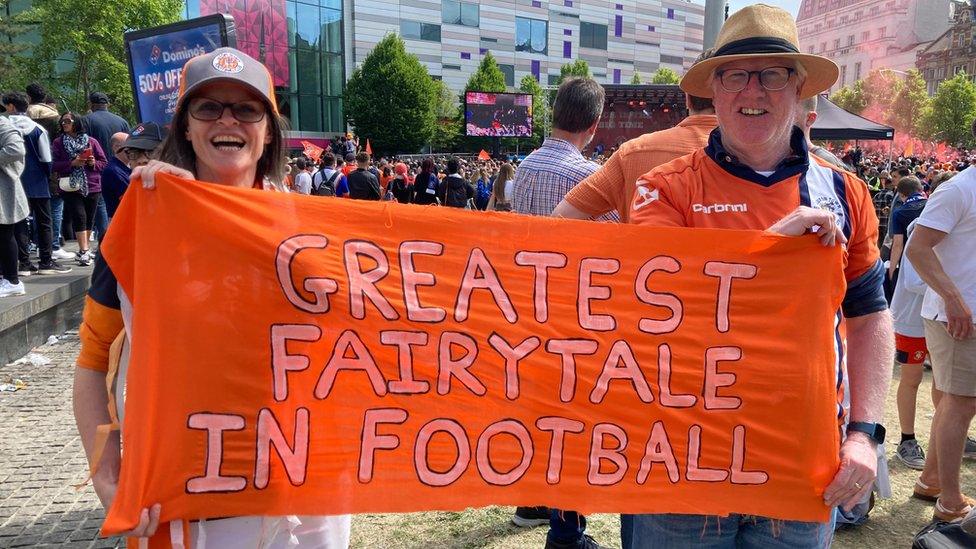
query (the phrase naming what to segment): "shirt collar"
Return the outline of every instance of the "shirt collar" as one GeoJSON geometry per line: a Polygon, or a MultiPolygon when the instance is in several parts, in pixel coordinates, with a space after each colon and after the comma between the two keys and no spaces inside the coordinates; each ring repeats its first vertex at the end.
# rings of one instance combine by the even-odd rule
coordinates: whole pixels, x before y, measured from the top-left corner
{"type": "Polygon", "coordinates": [[[766,186],[770,186],[778,182],[806,171],[809,167],[808,149],[804,134],[798,127],[794,126],[791,133],[790,146],[791,153],[779,163],[772,174],[767,177],[758,173],[750,167],[743,164],[730,152],[725,148],[722,142],[720,127],[715,128],[711,133],[705,150],[706,154],[724,170],[737,177],[766,186]]]}
{"type": "Polygon", "coordinates": [[[552,137],[548,137],[543,144],[543,147],[564,150],[573,153],[581,158],[583,158],[581,153],[576,146],[563,139],[552,137]]]}
{"type": "Polygon", "coordinates": [[[690,115],[683,119],[678,125],[683,127],[692,126],[698,126],[715,127],[718,125],[717,116],[713,114],[693,114],[695,115],[690,115]]]}

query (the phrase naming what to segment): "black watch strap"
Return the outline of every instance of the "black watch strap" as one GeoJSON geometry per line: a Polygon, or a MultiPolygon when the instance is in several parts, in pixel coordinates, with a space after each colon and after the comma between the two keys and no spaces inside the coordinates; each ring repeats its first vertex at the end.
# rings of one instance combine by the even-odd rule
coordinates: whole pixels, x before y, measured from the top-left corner
{"type": "Polygon", "coordinates": [[[885,440],[886,430],[883,425],[875,423],[861,422],[850,422],[847,427],[847,432],[861,432],[866,434],[878,444],[882,444],[885,440]]]}

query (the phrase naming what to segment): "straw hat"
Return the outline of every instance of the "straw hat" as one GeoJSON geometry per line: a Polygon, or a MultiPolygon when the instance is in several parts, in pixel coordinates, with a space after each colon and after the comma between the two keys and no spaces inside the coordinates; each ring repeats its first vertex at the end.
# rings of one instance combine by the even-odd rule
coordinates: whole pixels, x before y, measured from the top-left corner
{"type": "Polygon", "coordinates": [[[741,9],[728,18],[720,30],[711,56],[693,65],[680,81],[680,88],[687,93],[698,97],[711,98],[713,94],[709,81],[715,70],[721,65],[735,60],[757,58],[771,58],[792,59],[806,70],[806,78],[800,93],[800,99],[809,98],[829,88],[837,79],[840,70],[834,62],[822,56],[800,53],[797,27],[791,15],[783,9],[763,4],[754,4],[741,9]]]}

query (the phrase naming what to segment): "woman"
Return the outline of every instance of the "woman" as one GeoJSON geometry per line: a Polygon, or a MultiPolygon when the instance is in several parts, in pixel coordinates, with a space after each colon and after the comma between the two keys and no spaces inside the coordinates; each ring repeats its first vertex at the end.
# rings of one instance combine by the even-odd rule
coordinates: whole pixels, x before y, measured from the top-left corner
{"type": "Polygon", "coordinates": [[[55,139],[52,145],[53,170],[59,179],[67,178],[72,188],[78,189],[69,191],[61,186],[61,196],[64,201],[66,214],[71,221],[79,247],[77,261],[79,265],[86,266],[91,264],[92,258],[89,248],[89,236],[94,224],[96,210],[101,194],[101,173],[107,165],[107,158],[101,145],[95,138],[88,135],[82,120],[71,112],[66,112],[59,120],[60,135],[55,139]]]}
{"type": "Polygon", "coordinates": [[[410,201],[413,189],[411,184],[407,181],[407,175],[408,169],[406,163],[399,162],[394,165],[393,170],[394,174],[393,179],[389,182],[388,191],[392,193],[395,199],[398,203],[409,203],[410,201]]]}
{"type": "MultiPolygon", "coordinates": [[[[285,161],[283,146],[283,126],[272,91],[272,78],[264,65],[234,48],[220,48],[208,54],[194,58],[185,64],[182,75],[183,86],[169,134],[161,146],[160,158],[133,170],[132,179],[141,178],[144,187],[154,188],[156,174],[165,173],[220,185],[284,191],[285,161]]],[[[110,344],[119,336],[124,323],[121,309],[133,306],[119,294],[114,276],[99,256],[93,276],[92,288],[86,303],[81,331],[82,348],[75,372],[74,397],[75,417],[89,462],[96,451],[94,442],[97,426],[110,423],[107,407],[108,397],[105,388],[110,344]]],[[[206,537],[208,547],[288,547],[292,534],[303,547],[348,547],[350,518],[343,516],[236,517],[189,523],[191,540],[206,537]]],[[[121,458],[119,437],[115,436],[106,446],[92,479],[97,494],[105,507],[109,507],[115,495],[121,458]]],[[[159,525],[160,505],[142,511],[139,524],[128,536],[153,536],[159,525]]],[[[126,365],[120,363],[119,370],[123,379],[126,365]]]]}
{"type": "Polygon", "coordinates": [[[437,195],[439,180],[437,174],[437,170],[434,161],[431,157],[426,157],[421,164],[421,170],[415,179],[413,187],[413,203],[422,205],[431,204],[435,204],[438,202],[437,195]]]}
{"type": "Polygon", "coordinates": [[[26,291],[25,285],[19,280],[18,265],[18,253],[15,232],[16,224],[26,218],[29,213],[29,204],[20,178],[25,162],[25,144],[20,132],[6,117],[0,117],[0,297],[7,297],[25,295],[26,291]]]}
{"type": "Polygon", "coordinates": [[[497,211],[511,211],[512,208],[510,200],[511,194],[511,188],[514,183],[514,169],[510,163],[506,162],[500,166],[499,172],[492,185],[492,190],[487,209],[497,211]]]}

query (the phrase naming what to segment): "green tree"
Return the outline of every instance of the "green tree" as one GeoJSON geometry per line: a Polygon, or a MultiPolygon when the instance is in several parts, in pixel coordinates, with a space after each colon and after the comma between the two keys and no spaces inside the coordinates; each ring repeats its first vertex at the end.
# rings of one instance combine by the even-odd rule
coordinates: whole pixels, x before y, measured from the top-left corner
{"type": "Polygon", "coordinates": [[[458,97],[442,80],[434,80],[435,91],[435,113],[436,123],[434,133],[431,139],[431,148],[438,151],[448,151],[453,150],[460,136],[462,126],[457,117],[458,107],[458,97]]]}
{"type": "Polygon", "coordinates": [[[970,132],[970,128],[976,115],[976,85],[963,70],[952,78],[941,82],[935,95],[931,101],[931,110],[922,125],[931,131],[930,138],[949,143],[950,145],[971,147],[973,143],[973,138],[970,132]]]}
{"type": "MultiPolygon", "coordinates": [[[[506,92],[505,77],[493,56],[489,50],[484,56],[476,71],[470,77],[465,87],[465,91],[506,92]]],[[[463,104],[463,96],[460,98],[463,104]]]]}
{"type": "Polygon", "coordinates": [[[859,80],[852,85],[840,88],[830,96],[830,100],[842,108],[855,114],[861,114],[867,106],[867,100],[864,93],[863,81],[859,80]]]}
{"type": "Polygon", "coordinates": [[[533,120],[533,136],[528,144],[529,148],[539,147],[548,131],[548,127],[550,123],[549,106],[546,92],[532,75],[525,75],[520,82],[519,89],[522,93],[532,94],[533,98],[532,108],[533,120]]]}
{"type": "Polygon", "coordinates": [[[652,75],[652,84],[677,84],[680,82],[680,78],[675,71],[666,67],[661,67],[652,75]]]}
{"type": "Polygon", "coordinates": [[[403,40],[395,34],[389,34],[379,42],[347,82],[344,98],[344,109],[347,121],[355,126],[357,135],[370,139],[374,155],[397,153],[416,153],[434,137],[438,91],[427,70],[415,55],[407,53],[403,40]]]}
{"type": "Polygon", "coordinates": [[[580,59],[578,59],[572,63],[564,64],[560,69],[560,84],[566,79],[570,77],[591,78],[592,76],[587,61],[580,59]]]}
{"type": "Polygon", "coordinates": [[[89,0],[33,0],[31,8],[23,14],[24,20],[36,22],[41,41],[32,47],[31,63],[24,71],[29,77],[46,84],[53,93],[60,90],[71,108],[81,110],[85,108],[88,94],[93,91],[104,91],[113,101],[116,111],[131,118],[134,105],[126,62],[123,35],[128,30],[147,28],[178,21],[183,7],[183,0],[103,0],[95,8],[89,0]],[[67,72],[55,73],[56,62],[60,60],[73,60],[67,72]]]}
{"type": "Polygon", "coordinates": [[[24,22],[22,17],[17,15],[7,16],[10,0],[0,0],[0,89],[6,90],[13,89],[23,90],[24,85],[21,67],[27,66],[22,56],[27,50],[27,45],[21,42],[18,37],[29,30],[29,25],[24,22]]]}
{"type": "Polygon", "coordinates": [[[919,133],[923,112],[929,101],[926,85],[919,71],[911,68],[907,73],[905,80],[893,100],[890,121],[896,130],[914,135],[919,133]]]}
{"type": "Polygon", "coordinates": [[[635,70],[635,71],[630,82],[630,84],[634,85],[638,85],[642,83],[640,77],[639,72],[635,70]]]}

